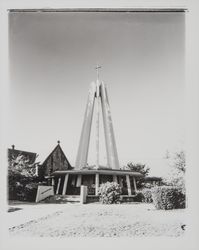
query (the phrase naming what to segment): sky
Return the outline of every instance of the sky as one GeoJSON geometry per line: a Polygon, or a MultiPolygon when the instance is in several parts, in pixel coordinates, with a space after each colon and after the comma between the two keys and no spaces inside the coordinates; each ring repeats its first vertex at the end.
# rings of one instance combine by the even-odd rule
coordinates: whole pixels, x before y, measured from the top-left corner
{"type": "MultiPolygon", "coordinates": [[[[184,94],[185,77],[184,72],[185,57],[184,38],[185,34],[184,13],[41,13],[9,13],[9,51],[10,75],[9,98],[9,134],[7,142],[9,148],[13,143],[17,149],[35,152],[39,154],[38,160],[42,162],[57,144],[57,140],[61,140],[61,146],[71,164],[75,163],[90,83],[96,80],[95,64],[101,64],[100,79],[107,84],[109,99],[118,154],[120,165],[123,166],[130,162],[147,164],[151,169],[151,175],[162,175],[166,170],[163,160],[167,150],[173,152],[184,149],[185,137],[184,94]]],[[[88,161],[91,165],[95,163],[95,121],[93,124],[88,161]]],[[[100,137],[100,160],[102,165],[106,165],[106,157],[102,121],[101,116],[100,137]]]]}

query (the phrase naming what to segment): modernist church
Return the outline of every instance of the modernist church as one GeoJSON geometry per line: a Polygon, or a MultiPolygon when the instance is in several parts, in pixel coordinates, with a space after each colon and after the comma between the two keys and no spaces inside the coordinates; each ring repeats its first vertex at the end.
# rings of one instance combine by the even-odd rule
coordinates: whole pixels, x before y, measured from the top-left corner
{"type": "MultiPolygon", "coordinates": [[[[39,167],[39,174],[47,180],[49,185],[52,185],[54,190],[54,194],[67,196],[68,195],[80,195],[80,189],[81,185],[87,186],[87,195],[91,197],[98,197],[99,186],[103,183],[110,182],[117,182],[121,187],[123,196],[133,197],[137,193],[136,180],[143,177],[140,173],[127,170],[122,170],[120,166],[118,156],[112,121],[107,89],[106,85],[101,81],[99,79],[99,73],[98,71],[100,67],[96,67],[97,71],[97,80],[91,84],[89,91],[85,114],[81,132],[75,166],[72,167],[61,147],[59,140],[56,146],[39,167]],[[100,112],[100,108],[101,110],[105,137],[105,141],[107,160],[106,166],[101,166],[99,160],[99,147],[100,139],[99,134],[100,112]],[[87,164],[92,123],[95,123],[96,129],[96,163],[93,167],[87,164]],[[94,109],[96,113],[94,116],[94,109]]],[[[17,150],[13,149],[9,149],[9,155],[17,154],[17,150]]],[[[30,152],[20,151],[23,154],[27,155],[35,154],[30,152]]]]}
{"type": "Polygon", "coordinates": [[[97,80],[91,84],[89,91],[85,114],[78,149],[75,165],[73,169],[64,154],[59,143],[49,157],[45,160],[43,165],[47,165],[46,169],[49,171],[48,164],[55,164],[51,167],[50,172],[45,172],[53,185],[56,194],[65,195],[80,195],[80,185],[87,186],[88,196],[98,196],[98,191],[100,184],[108,182],[115,182],[119,183],[122,189],[122,195],[131,196],[135,195],[137,190],[136,183],[136,179],[143,177],[140,173],[127,170],[121,170],[118,157],[112,121],[107,89],[106,85],[101,81],[99,79],[99,66],[97,66],[97,80]],[[102,117],[104,129],[107,159],[107,166],[101,166],[99,160],[99,143],[100,139],[99,137],[100,107],[102,111],[102,117]],[[92,122],[95,123],[97,129],[96,138],[96,164],[90,168],[87,163],[92,122]],[[57,155],[61,158],[62,154],[62,162],[57,169],[56,159],[52,160],[53,155],[57,155]],[[95,117],[93,114],[95,109],[96,112],[95,117]]]}

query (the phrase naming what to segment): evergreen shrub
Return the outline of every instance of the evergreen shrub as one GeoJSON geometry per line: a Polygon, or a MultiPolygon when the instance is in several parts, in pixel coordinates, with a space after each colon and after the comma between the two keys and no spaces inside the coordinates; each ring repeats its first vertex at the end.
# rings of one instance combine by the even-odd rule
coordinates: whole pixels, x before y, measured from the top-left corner
{"type": "Polygon", "coordinates": [[[114,182],[107,182],[102,184],[101,184],[99,188],[99,192],[98,193],[100,202],[104,204],[114,204],[120,203],[121,199],[120,198],[121,192],[121,188],[118,183],[114,182]]]}

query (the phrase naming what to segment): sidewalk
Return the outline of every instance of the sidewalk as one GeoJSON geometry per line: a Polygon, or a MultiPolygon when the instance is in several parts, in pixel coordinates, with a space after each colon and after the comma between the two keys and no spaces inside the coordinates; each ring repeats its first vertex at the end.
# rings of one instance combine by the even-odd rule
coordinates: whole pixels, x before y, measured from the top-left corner
{"type": "Polygon", "coordinates": [[[33,220],[39,219],[39,218],[47,216],[56,212],[58,212],[63,210],[66,208],[66,204],[18,204],[14,205],[9,205],[8,208],[11,209],[16,209],[16,211],[12,212],[7,212],[6,216],[7,216],[6,220],[7,226],[7,228],[10,228],[15,227],[33,220]]]}

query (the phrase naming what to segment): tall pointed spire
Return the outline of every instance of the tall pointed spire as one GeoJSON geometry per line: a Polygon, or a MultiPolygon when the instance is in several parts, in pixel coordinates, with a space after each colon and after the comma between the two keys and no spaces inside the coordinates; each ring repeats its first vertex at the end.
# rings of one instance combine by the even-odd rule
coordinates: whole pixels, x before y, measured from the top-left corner
{"type": "Polygon", "coordinates": [[[99,69],[102,67],[98,65],[95,68],[97,72],[97,78],[96,82],[92,84],[90,88],[89,93],[83,125],[80,139],[78,151],[77,155],[75,168],[80,169],[87,166],[87,162],[89,145],[93,113],[95,102],[96,104],[96,161],[96,168],[99,169],[99,114],[100,102],[101,102],[103,121],[105,136],[106,147],[107,159],[107,167],[114,169],[119,169],[119,164],[113,128],[111,116],[110,107],[108,99],[107,89],[104,83],[99,80],[99,69]]]}
{"type": "Polygon", "coordinates": [[[101,69],[103,67],[97,64],[95,68],[97,73],[97,81],[99,81],[99,69],[101,69]]]}

